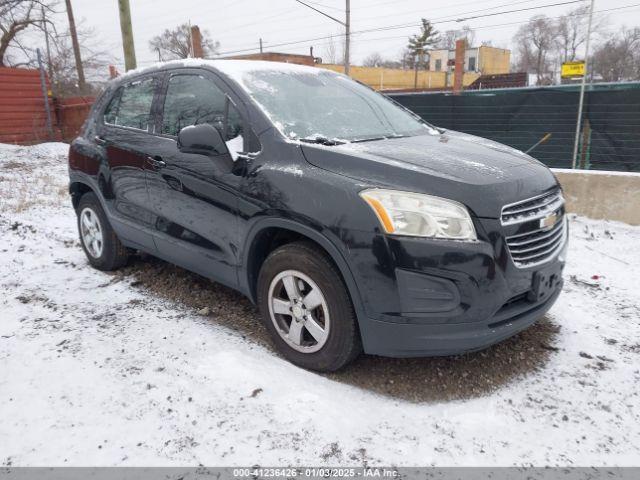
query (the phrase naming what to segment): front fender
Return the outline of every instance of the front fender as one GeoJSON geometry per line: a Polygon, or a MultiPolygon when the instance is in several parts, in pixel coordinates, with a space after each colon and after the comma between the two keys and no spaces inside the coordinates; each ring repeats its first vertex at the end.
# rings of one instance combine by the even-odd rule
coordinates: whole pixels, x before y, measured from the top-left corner
{"type": "Polygon", "coordinates": [[[329,232],[332,238],[307,225],[288,219],[276,217],[265,217],[256,221],[249,229],[244,244],[241,267],[238,271],[239,277],[238,281],[239,287],[255,304],[256,298],[256,291],[252,288],[251,269],[251,258],[256,237],[264,230],[270,228],[279,228],[297,233],[320,245],[334,262],[338,268],[344,280],[351,298],[360,325],[364,321],[365,315],[361,296],[356,282],[346,257],[346,249],[338,238],[329,232]]]}

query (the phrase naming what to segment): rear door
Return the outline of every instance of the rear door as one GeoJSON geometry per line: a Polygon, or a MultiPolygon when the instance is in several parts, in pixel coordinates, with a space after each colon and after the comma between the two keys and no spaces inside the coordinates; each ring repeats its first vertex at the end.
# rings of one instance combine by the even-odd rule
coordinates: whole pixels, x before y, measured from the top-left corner
{"type": "Polygon", "coordinates": [[[151,252],[155,250],[152,234],[151,212],[148,207],[149,199],[146,187],[145,168],[146,160],[154,140],[152,133],[155,122],[153,108],[153,100],[161,85],[159,79],[153,75],[129,82],[119,87],[104,112],[95,141],[103,146],[106,152],[110,175],[108,186],[109,200],[114,228],[127,244],[151,252]]]}
{"type": "Polygon", "coordinates": [[[163,258],[231,286],[237,286],[237,189],[242,177],[233,172],[236,152],[243,151],[245,123],[238,107],[226,85],[211,73],[195,69],[183,69],[169,73],[158,106],[160,114],[152,154],[147,167],[147,186],[149,193],[149,206],[154,216],[155,240],[159,252],[163,258]],[[177,136],[183,127],[206,122],[219,129],[232,153],[213,157],[202,155],[181,153],[177,147],[177,136]]]}

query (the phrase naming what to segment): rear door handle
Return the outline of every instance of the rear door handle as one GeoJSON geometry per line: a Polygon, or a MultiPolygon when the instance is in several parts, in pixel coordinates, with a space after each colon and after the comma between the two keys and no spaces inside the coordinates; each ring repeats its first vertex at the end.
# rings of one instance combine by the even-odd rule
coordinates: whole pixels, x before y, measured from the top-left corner
{"type": "Polygon", "coordinates": [[[103,146],[107,143],[105,139],[98,135],[97,134],[94,138],[95,143],[101,146],[103,146]]]}
{"type": "Polygon", "coordinates": [[[147,156],[147,161],[152,167],[157,168],[162,168],[166,167],[166,163],[161,157],[157,156],[155,157],[147,156]]]}

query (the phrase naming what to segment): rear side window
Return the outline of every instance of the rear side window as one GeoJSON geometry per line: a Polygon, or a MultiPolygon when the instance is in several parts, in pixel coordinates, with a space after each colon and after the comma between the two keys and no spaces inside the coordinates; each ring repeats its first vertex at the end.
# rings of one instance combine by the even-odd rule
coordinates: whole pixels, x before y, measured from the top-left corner
{"type": "Polygon", "coordinates": [[[162,126],[162,134],[177,136],[181,129],[187,126],[206,123],[215,127],[219,130],[226,141],[242,136],[243,131],[242,120],[237,110],[226,94],[215,85],[211,80],[199,75],[175,75],[170,78],[165,99],[162,126]]]}
{"type": "Polygon", "coordinates": [[[105,123],[119,126],[132,128],[147,131],[149,126],[153,123],[151,110],[156,83],[154,78],[150,78],[143,80],[133,82],[122,87],[116,93],[105,111],[104,118],[105,123]]]}

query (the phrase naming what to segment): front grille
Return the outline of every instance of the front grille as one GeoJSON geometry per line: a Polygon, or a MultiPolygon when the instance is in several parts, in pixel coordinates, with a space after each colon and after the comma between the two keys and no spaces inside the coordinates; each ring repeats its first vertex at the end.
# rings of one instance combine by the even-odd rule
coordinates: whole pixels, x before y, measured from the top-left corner
{"type": "Polygon", "coordinates": [[[545,262],[555,255],[564,245],[566,237],[566,224],[564,216],[561,216],[557,222],[550,228],[542,228],[525,233],[507,237],[506,240],[508,248],[514,263],[517,267],[522,268],[530,267],[545,262]]]}
{"type": "Polygon", "coordinates": [[[527,222],[532,220],[544,218],[550,214],[559,210],[564,204],[564,199],[559,189],[552,192],[542,195],[504,206],[502,209],[501,220],[502,225],[509,225],[527,222]]]}

